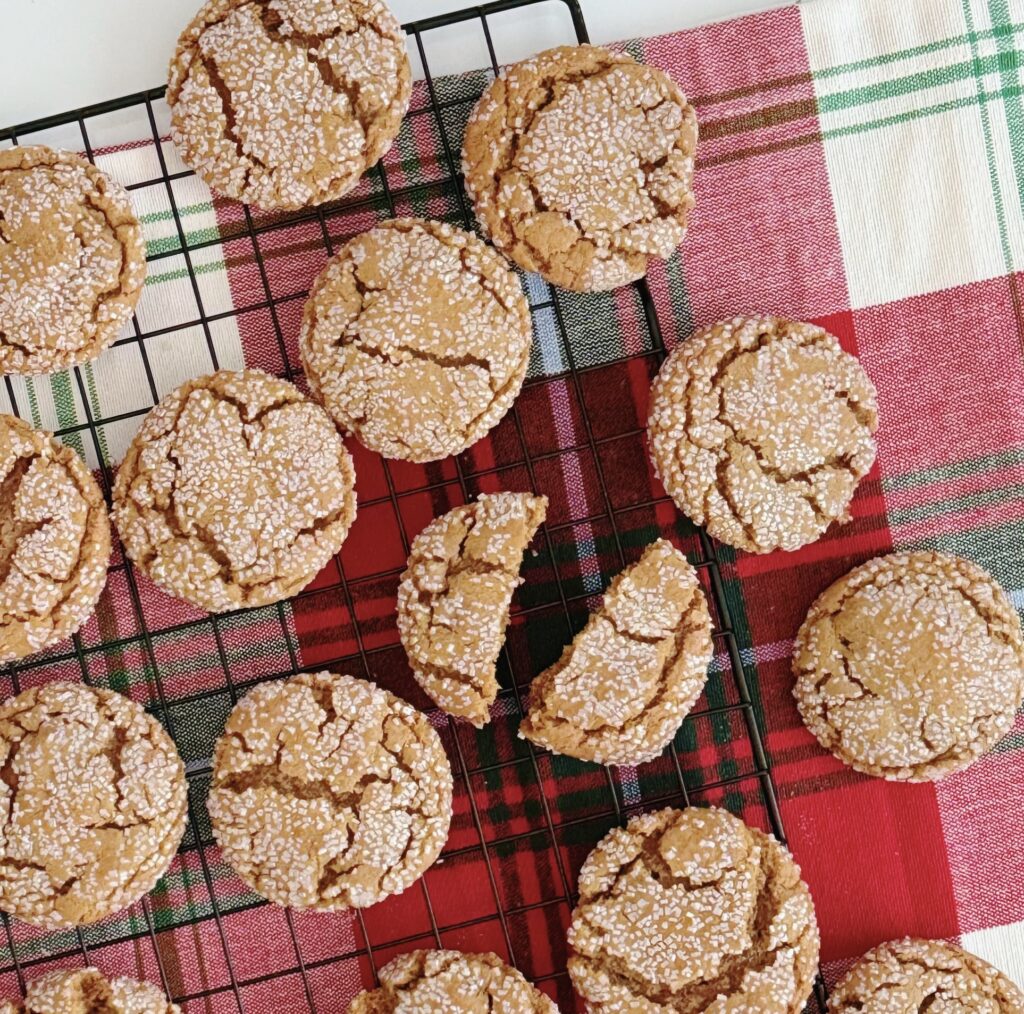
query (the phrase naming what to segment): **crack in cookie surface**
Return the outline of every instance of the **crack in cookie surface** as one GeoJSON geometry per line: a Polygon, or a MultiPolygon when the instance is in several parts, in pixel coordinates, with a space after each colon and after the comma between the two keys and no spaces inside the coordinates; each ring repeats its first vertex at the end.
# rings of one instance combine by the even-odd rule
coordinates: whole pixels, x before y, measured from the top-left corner
{"type": "Polygon", "coordinates": [[[411,885],[437,857],[446,839],[451,815],[452,776],[442,744],[424,715],[387,692],[354,677],[320,673],[256,687],[234,708],[215,752],[213,780],[208,805],[215,834],[227,860],[253,889],[278,904],[301,908],[335,909],[368,906],[411,885]]]}
{"type": "Polygon", "coordinates": [[[109,980],[95,967],[71,970],[55,970],[30,981],[27,986],[25,999],[20,1002],[0,1002],[0,1014],[100,1014],[181,1014],[180,1008],[169,1001],[157,986],[125,977],[116,977],[109,980]]]}

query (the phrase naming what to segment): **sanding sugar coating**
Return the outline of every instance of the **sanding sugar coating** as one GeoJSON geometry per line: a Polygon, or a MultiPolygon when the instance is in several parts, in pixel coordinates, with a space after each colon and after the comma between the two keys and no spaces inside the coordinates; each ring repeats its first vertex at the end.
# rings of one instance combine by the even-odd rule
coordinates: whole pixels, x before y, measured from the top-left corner
{"type": "Polygon", "coordinates": [[[106,978],[97,968],[89,967],[73,970],[55,970],[29,982],[23,1002],[0,1002],[0,1014],[180,1014],[180,1008],[168,1000],[157,986],[125,977],[106,978]]]}
{"type": "Polygon", "coordinates": [[[819,538],[833,522],[846,522],[855,488],[875,461],[876,391],[856,358],[844,351],[836,339],[818,326],[772,317],[739,317],[701,329],[669,355],[652,387],[648,435],[654,469],[678,508],[718,540],[756,554],[797,548],[819,538]]]}
{"type": "Polygon", "coordinates": [[[332,259],[316,281],[305,310],[299,345],[309,385],[341,428],[354,433],[364,445],[386,457],[425,462],[459,453],[484,436],[509,410],[522,385],[529,362],[532,334],[529,308],[517,276],[497,253],[471,234],[443,223],[414,219],[388,221],[352,240],[332,259]]]}
{"type": "Polygon", "coordinates": [[[172,136],[185,161],[213,188],[230,197],[268,209],[295,209],[340,198],[357,184],[361,175],[387,151],[399,130],[411,96],[411,74],[403,31],[381,0],[209,0],[181,35],[171,66],[167,97],[172,110],[172,136]]]}
{"type": "Polygon", "coordinates": [[[57,152],[42,145],[0,150],[0,371],[4,374],[46,374],[93,359],[115,339],[139,300],[146,274],[145,244],[126,190],[86,160],[71,152],[57,152]]]}
{"type": "Polygon", "coordinates": [[[379,971],[380,988],[360,994],[353,1000],[348,1014],[469,1014],[558,1014],[558,1009],[552,1000],[528,982],[520,972],[505,964],[493,953],[470,954],[451,950],[418,950],[397,956],[379,971]]]}
{"type": "Polygon", "coordinates": [[[187,382],[167,396],[146,417],[119,470],[114,491],[113,518],[130,559],[166,591],[213,612],[277,602],[302,590],[340,549],[356,513],[353,461],[327,414],[291,384],[259,371],[223,371],[187,382]]]}
{"type": "Polygon", "coordinates": [[[893,780],[921,781],[937,779],[969,765],[1009,731],[1024,693],[1024,646],[1018,614],[1004,591],[988,573],[968,560],[936,552],[897,553],[869,561],[836,581],[814,602],[797,636],[793,658],[796,699],[803,721],[824,747],[856,770],[893,780]]]}
{"type": "Polygon", "coordinates": [[[435,861],[447,838],[452,806],[452,772],[441,741],[425,716],[403,701],[371,683],[348,676],[323,673],[258,685],[236,705],[216,746],[213,778],[208,804],[213,830],[227,860],[252,888],[275,903],[298,908],[338,909],[365,907],[408,888],[435,861]]]}
{"type": "Polygon", "coordinates": [[[917,1014],[928,1009],[948,1014],[1024,1014],[1024,993],[1003,974],[983,960],[946,941],[907,938],[882,944],[865,954],[836,986],[829,999],[828,1009],[831,1014],[917,1014]]]}
{"type": "Polygon", "coordinates": [[[463,152],[463,172],[479,221],[496,246],[526,271],[537,271],[552,284],[578,291],[607,291],[646,275],[649,257],[669,257],[682,241],[694,201],[691,184],[697,139],[696,115],[676,85],[662,71],[635,62],[628,54],[585,45],[552,49],[503,70],[480,99],[467,124],[463,152]]]}
{"type": "Polygon", "coordinates": [[[660,539],[647,547],[641,559],[618,574],[608,587],[601,605],[555,664],[536,677],[531,685],[527,713],[520,727],[520,736],[558,753],[604,764],[638,764],[657,756],[671,740],[704,687],[712,652],[711,621],[707,603],[693,567],[669,542],[660,539]]]}
{"type": "Polygon", "coordinates": [[[573,914],[568,940],[573,953],[567,966],[574,985],[593,1014],[671,1011],[681,1014],[725,1014],[736,1011],[769,1011],[773,1014],[800,1014],[811,992],[818,959],[819,938],[811,896],[792,857],[774,838],[748,826],[724,810],[691,808],[684,810],[666,809],[633,817],[625,828],[612,829],[587,857],[579,876],[579,902],[573,914]]]}
{"type": "Polygon", "coordinates": [[[111,550],[110,527],[103,495],[82,459],[71,449],[13,416],[0,415],[0,662],[10,661],[54,645],[79,629],[92,612],[104,587],[111,550]]]}
{"type": "Polygon", "coordinates": [[[399,632],[417,682],[443,710],[481,727],[489,720],[489,711],[499,690],[495,668],[504,641],[512,594],[521,581],[520,570],[524,551],[545,517],[547,498],[524,493],[482,494],[475,503],[460,506],[430,523],[414,540],[398,593],[397,612],[399,632]]]}
{"type": "Polygon", "coordinates": [[[0,908],[25,922],[46,926],[68,926],[95,922],[135,902],[150,890],[167,868],[181,839],[186,819],[187,793],[183,764],[163,727],[136,703],[112,691],[69,683],[53,683],[24,691],[0,706],[0,760],[4,773],[0,789],[0,908]]]}

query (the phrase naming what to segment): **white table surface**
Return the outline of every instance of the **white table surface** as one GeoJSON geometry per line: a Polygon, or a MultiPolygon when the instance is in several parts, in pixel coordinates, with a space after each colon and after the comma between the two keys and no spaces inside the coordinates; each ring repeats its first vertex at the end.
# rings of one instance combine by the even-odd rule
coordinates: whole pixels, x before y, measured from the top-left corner
{"type": "MultiPolygon", "coordinates": [[[[165,80],[167,64],[178,34],[199,7],[201,0],[0,0],[0,19],[4,34],[0,67],[0,128],[160,85],[165,80]]],[[[664,32],[785,4],[788,0],[580,0],[593,41],[601,42],[664,32]]],[[[493,24],[501,62],[519,59],[543,47],[572,40],[564,34],[568,19],[558,3],[535,9],[527,18],[520,12],[499,16],[493,24]]],[[[432,38],[431,71],[442,72],[470,69],[488,62],[478,26],[446,30],[444,39],[432,38]]],[[[468,6],[473,0],[391,0],[391,7],[403,22],[468,6]]]]}

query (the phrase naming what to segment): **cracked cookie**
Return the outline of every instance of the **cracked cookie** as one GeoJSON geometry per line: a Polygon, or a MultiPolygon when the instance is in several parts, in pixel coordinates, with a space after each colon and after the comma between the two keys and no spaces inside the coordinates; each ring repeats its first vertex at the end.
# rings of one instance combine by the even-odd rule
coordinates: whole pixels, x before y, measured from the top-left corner
{"type": "Polygon", "coordinates": [[[682,241],[694,200],[691,185],[697,139],[696,114],[676,85],[661,71],[635,62],[629,55],[589,45],[554,48],[502,71],[480,99],[467,124],[462,159],[466,185],[482,227],[498,248],[523,269],[541,274],[548,282],[575,291],[605,291],[645,276],[650,257],[668,258],[682,241]]]}
{"type": "Polygon", "coordinates": [[[187,382],[167,396],[145,418],[120,467],[114,489],[113,517],[126,551],[136,565],[168,592],[211,612],[275,603],[302,590],[341,547],[356,513],[353,461],[327,414],[291,384],[254,369],[240,372],[222,371],[187,382]]]}
{"type": "Polygon", "coordinates": [[[835,338],[817,326],[773,317],[739,317],[701,329],[669,355],[652,387],[648,437],[654,470],[681,511],[720,541],[755,554],[795,549],[819,538],[832,523],[849,521],[849,508],[856,486],[875,462],[876,391],[856,358],[844,351],[835,338]]]}
{"type": "Polygon", "coordinates": [[[27,984],[25,1000],[21,1002],[0,1002],[0,1014],[180,1014],[180,1008],[166,999],[161,990],[154,985],[125,977],[117,977],[109,980],[96,968],[88,967],[83,969],[51,971],[27,984]]]}
{"type": "Polygon", "coordinates": [[[967,766],[993,746],[1011,728],[1024,691],[1024,641],[1017,612],[1003,590],[987,572],[967,560],[935,552],[898,553],[869,561],[837,580],[814,602],[797,636],[793,654],[794,692],[803,721],[823,746],[856,770],[893,780],[930,781],[967,766]]]}
{"type": "Polygon", "coordinates": [[[463,1011],[484,1014],[558,1014],[558,1007],[518,971],[505,964],[493,953],[470,954],[452,950],[418,950],[395,957],[378,973],[380,988],[357,995],[349,1009],[349,1014],[417,1014],[428,1011],[432,1014],[459,1014],[463,1011]]]}
{"type": "Polygon", "coordinates": [[[663,539],[648,546],[641,559],[618,574],[610,583],[601,605],[555,664],[536,677],[531,685],[526,715],[520,727],[520,736],[554,752],[604,764],[636,764],[655,758],[670,741],[703,689],[712,652],[710,613],[695,571],[683,554],[663,539]]]}
{"type": "Polygon", "coordinates": [[[397,135],[411,96],[411,71],[401,26],[380,0],[209,0],[181,35],[170,69],[167,98],[171,108],[172,137],[183,158],[211,187],[229,197],[267,209],[294,209],[338,199],[355,187],[363,173],[381,158],[397,135]]]}
{"type": "Polygon", "coordinates": [[[594,1014],[671,1010],[683,1014],[725,1014],[732,1011],[770,1011],[774,1014],[800,1014],[811,992],[818,959],[819,937],[811,896],[790,853],[772,837],[748,826],[725,810],[692,808],[666,809],[632,818],[625,828],[615,828],[601,840],[583,864],[579,878],[579,902],[573,914],[568,938],[572,953],[567,966],[574,986],[594,1014]]]}
{"type": "Polygon", "coordinates": [[[173,858],[185,827],[187,795],[184,767],[165,729],[136,703],[112,691],[69,683],[53,683],[23,691],[0,706],[0,797],[0,908],[25,922],[45,926],[69,926],[95,922],[134,903],[153,887],[173,858]]]}
{"type": "Polygon", "coordinates": [[[0,150],[0,371],[4,374],[48,374],[91,360],[114,341],[136,306],[146,277],[146,254],[142,231],[124,188],[83,158],[70,152],[58,152],[41,145],[0,150]]]}
{"type": "Polygon", "coordinates": [[[518,278],[499,255],[471,234],[443,223],[414,219],[388,221],[353,239],[331,260],[316,281],[305,309],[300,341],[303,364],[311,388],[341,429],[354,433],[364,445],[386,457],[425,462],[459,453],[484,436],[507,413],[524,382],[533,335],[529,308],[518,278]]]}
{"type": "Polygon", "coordinates": [[[80,456],[51,436],[14,417],[0,414],[0,662],[12,661],[58,643],[78,630],[90,616],[104,588],[111,548],[109,519],[101,491],[80,456]]]}
{"type": "Polygon", "coordinates": [[[913,1014],[930,1009],[947,1014],[1021,1014],[1024,1010],[1024,993],[1003,974],[983,960],[946,941],[907,938],[882,944],[865,954],[835,987],[828,1004],[829,1014],[847,1014],[854,1011],[866,1014],[913,1014]]]}
{"type": "Polygon", "coordinates": [[[546,515],[547,498],[524,493],[481,494],[475,503],[460,506],[431,522],[414,540],[398,591],[397,616],[399,633],[416,680],[440,708],[481,728],[489,719],[489,712],[499,690],[495,667],[505,638],[512,595],[522,580],[519,573],[524,552],[546,515]]]}
{"type": "Polygon", "coordinates": [[[452,806],[452,772],[441,741],[425,716],[404,701],[364,680],[324,672],[258,685],[236,705],[217,744],[208,807],[213,829],[225,857],[245,882],[271,902],[296,908],[336,909],[365,907],[408,888],[437,858],[447,838],[452,806]]]}

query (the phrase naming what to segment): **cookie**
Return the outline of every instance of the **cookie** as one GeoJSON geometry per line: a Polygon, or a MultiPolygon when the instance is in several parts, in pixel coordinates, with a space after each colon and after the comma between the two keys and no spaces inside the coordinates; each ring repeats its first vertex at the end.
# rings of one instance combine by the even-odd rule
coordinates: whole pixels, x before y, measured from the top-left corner
{"type": "Polygon", "coordinates": [[[795,549],[821,537],[832,523],[849,521],[849,506],[856,487],[874,463],[877,410],[875,389],[855,357],[843,351],[836,339],[818,326],[772,317],[739,317],[699,330],[668,357],[652,387],[647,436],[655,472],[680,510],[720,541],[753,553],[795,549]]]}
{"type": "Polygon", "coordinates": [[[124,977],[108,979],[95,967],[81,969],[52,971],[28,983],[24,1002],[0,1002],[0,1014],[180,1014],[180,1008],[166,999],[160,989],[153,985],[124,977]]]}
{"type": "Polygon", "coordinates": [[[792,857],[773,837],[749,827],[723,809],[666,809],[633,817],[625,828],[612,829],[587,857],[579,876],[579,900],[569,929],[569,975],[592,1014],[666,1010],[723,1014],[734,1011],[769,1011],[775,1014],[800,1014],[811,992],[818,959],[819,939],[811,896],[792,857]]]}
{"type": "Polygon", "coordinates": [[[628,54],[588,45],[555,48],[503,70],[480,98],[466,126],[462,159],[466,187],[482,227],[498,248],[525,270],[539,273],[550,283],[576,291],[610,290],[646,275],[650,257],[668,258],[683,240],[694,199],[691,185],[697,139],[696,114],[676,85],[662,71],[635,62],[628,54]]]}
{"type": "Polygon", "coordinates": [[[181,35],[170,68],[167,98],[171,108],[172,137],[182,157],[212,188],[229,197],[267,209],[295,209],[340,198],[356,186],[362,174],[386,152],[397,135],[411,96],[411,73],[403,31],[384,3],[374,0],[209,0],[181,35]]]}
{"type": "Polygon", "coordinates": [[[0,908],[25,922],[45,926],[69,926],[95,922],[134,903],[153,887],[173,858],[186,824],[187,792],[184,767],[165,729],[136,703],[112,691],[71,683],[53,683],[23,691],[0,706],[0,760],[4,773],[0,809],[0,908]]]}
{"type": "Polygon", "coordinates": [[[110,524],[102,493],[81,457],[47,433],[35,430],[14,416],[0,415],[0,576],[0,663],[15,660],[60,642],[78,630],[90,616],[104,588],[111,551],[110,524]]]}
{"type": "Polygon", "coordinates": [[[1024,1010],[1024,993],[1002,973],[981,959],[945,941],[907,938],[882,944],[865,954],[836,986],[829,1000],[829,1014],[847,1014],[854,1011],[864,1014],[914,1014],[932,1008],[945,1014],[1021,1014],[1024,1010]]]}
{"type": "Polygon", "coordinates": [[[476,502],[458,507],[433,521],[415,538],[398,591],[397,616],[399,633],[416,680],[440,708],[481,728],[489,719],[489,712],[499,690],[495,667],[504,641],[513,591],[522,582],[519,573],[524,551],[546,516],[547,498],[524,493],[481,494],[476,502]]]}
{"type": "Polygon", "coordinates": [[[187,382],[165,397],[145,418],[120,467],[113,495],[113,518],[129,558],[166,591],[211,612],[269,604],[296,594],[315,577],[341,546],[355,517],[354,470],[351,458],[326,413],[291,384],[254,369],[240,372],[222,371],[187,382]]]}
{"type": "Polygon", "coordinates": [[[82,157],[41,146],[0,149],[0,371],[4,374],[47,374],[92,360],[113,342],[135,308],[146,278],[146,252],[142,232],[125,189],[82,157]]]}
{"type": "Polygon", "coordinates": [[[558,1014],[558,1008],[548,997],[529,983],[520,972],[506,965],[493,953],[469,954],[451,950],[417,950],[394,958],[378,973],[380,988],[357,995],[349,1009],[349,1014],[418,1014],[429,1011],[433,1014],[459,1014],[465,1012],[504,1014],[558,1014]]]}
{"type": "Polygon", "coordinates": [[[667,746],[703,689],[712,652],[711,621],[707,603],[693,566],[668,541],[660,540],[647,547],[641,559],[618,574],[607,588],[601,608],[590,616],[585,627],[565,649],[557,662],[534,679],[520,736],[557,753],[604,764],[636,764],[655,758],[667,746]]]}
{"type": "Polygon", "coordinates": [[[452,810],[452,773],[442,743],[424,715],[397,697],[364,680],[324,672],[256,686],[235,707],[215,748],[213,779],[207,804],[214,832],[226,859],[249,886],[273,902],[295,908],[339,909],[365,907],[408,888],[434,862],[446,841],[452,810]]]}
{"type": "Polygon", "coordinates": [[[305,309],[300,339],[303,366],[311,388],[341,429],[354,433],[363,444],[387,457],[424,462],[460,453],[487,433],[509,410],[523,383],[529,361],[532,333],[530,312],[519,281],[500,256],[471,234],[436,221],[404,219],[389,221],[351,240],[328,264],[315,283],[305,309]]]}
{"type": "Polygon", "coordinates": [[[858,771],[892,780],[921,781],[937,779],[971,764],[1010,730],[1024,693],[1024,643],[1017,611],[990,574],[967,560],[935,552],[898,553],[869,561],[836,581],[814,602],[796,638],[793,657],[796,701],[805,724],[827,750],[858,771]]]}

